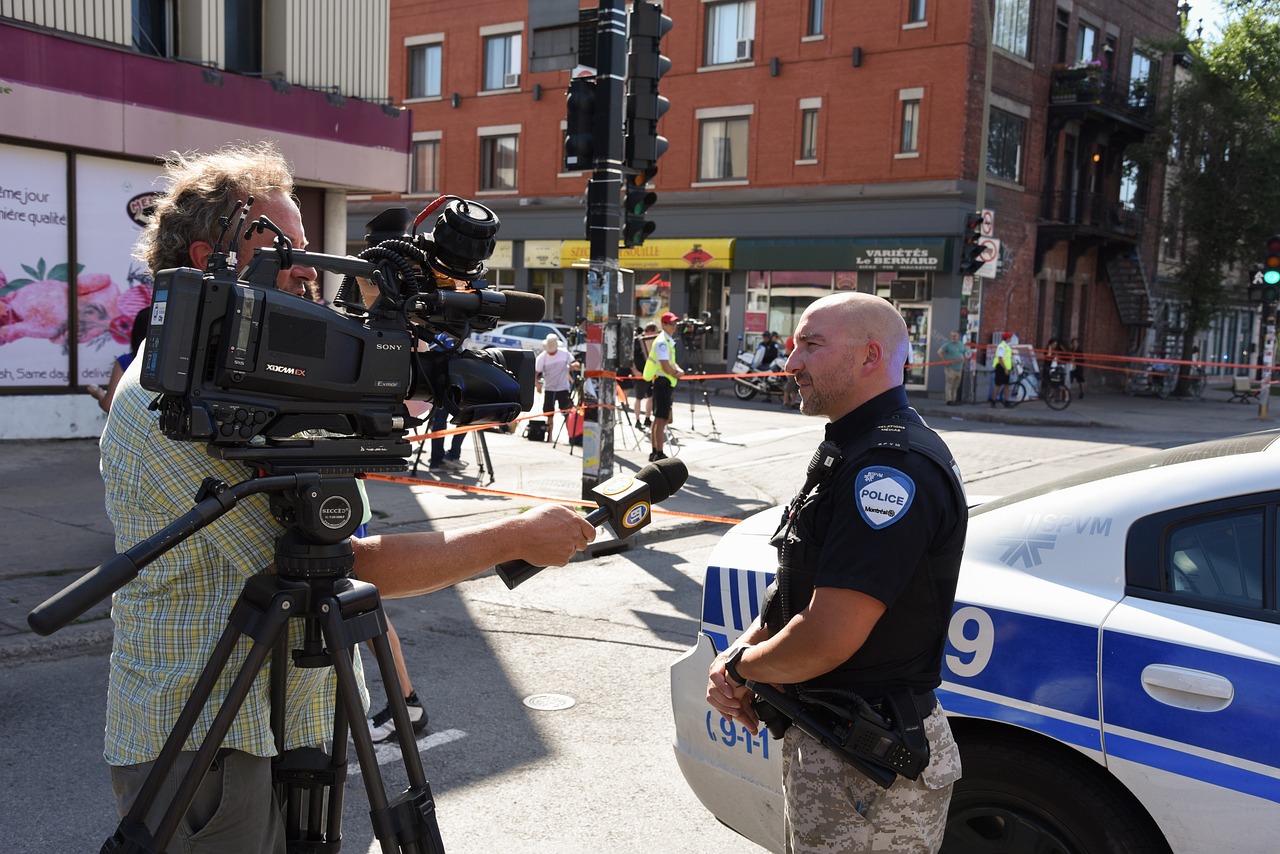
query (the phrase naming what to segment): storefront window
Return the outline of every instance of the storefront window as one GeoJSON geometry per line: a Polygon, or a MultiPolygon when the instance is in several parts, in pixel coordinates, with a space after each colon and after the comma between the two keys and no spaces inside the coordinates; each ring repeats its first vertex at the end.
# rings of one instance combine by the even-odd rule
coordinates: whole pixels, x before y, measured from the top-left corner
{"type": "Polygon", "coordinates": [[[688,303],[687,316],[705,320],[712,327],[704,336],[701,361],[727,361],[727,335],[724,322],[724,311],[728,289],[728,273],[717,271],[691,271],[687,277],[688,303]]]}
{"type": "Polygon", "coordinates": [[[544,319],[555,320],[567,319],[564,315],[564,271],[556,269],[532,270],[530,276],[531,292],[542,296],[545,302],[544,319]]]}

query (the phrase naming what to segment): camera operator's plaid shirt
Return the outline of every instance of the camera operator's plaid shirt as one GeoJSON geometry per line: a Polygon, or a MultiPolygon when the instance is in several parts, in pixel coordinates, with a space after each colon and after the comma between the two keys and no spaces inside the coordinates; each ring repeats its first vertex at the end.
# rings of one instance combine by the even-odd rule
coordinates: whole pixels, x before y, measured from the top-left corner
{"type": "MultiPolygon", "coordinates": [[[[113,595],[112,619],[115,625],[106,718],[105,757],[109,765],[131,765],[155,760],[212,651],[247,578],[273,563],[275,538],[283,529],[270,514],[267,496],[257,495],[240,501],[237,506],[151,563],[113,595]]],[[[135,360],[119,385],[101,443],[101,468],[106,486],[106,509],[115,529],[117,551],[126,550],[191,510],[201,480],[212,475],[232,484],[247,479],[250,470],[238,463],[225,463],[209,455],[203,443],[170,441],[158,430],[157,414],[147,409],[154,395],[138,385],[141,358],[135,360]]],[[[286,749],[331,741],[335,684],[332,668],[298,669],[289,664],[287,696],[286,749]]],[[[222,745],[260,756],[273,756],[276,751],[270,726],[269,657],[222,745]]],[[[252,642],[242,635],[184,749],[198,749],[252,642]]],[[[290,649],[301,646],[302,620],[289,621],[290,649]]],[[[354,663],[364,706],[369,706],[358,654],[354,663]]]]}

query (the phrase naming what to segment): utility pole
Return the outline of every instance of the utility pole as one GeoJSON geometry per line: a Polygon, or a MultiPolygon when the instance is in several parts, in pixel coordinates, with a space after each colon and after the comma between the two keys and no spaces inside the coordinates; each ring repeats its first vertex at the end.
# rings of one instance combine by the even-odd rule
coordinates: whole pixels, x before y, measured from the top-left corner
{"type": "Polygon", "coordinates": [[[594,170],[588,184],[586,228],[590,254],[586,294],[587,341],[585,375],[594,390],[593,398],[583,398],[587,407],[584,422],[582,492],[585,498],[597,483],[614,475],[613,439],[616,416],[616,374],[619,368],[621,345],[617,320],[619,296],[623,289],[618,250],[621,231],[620,202],[623,178],[623,124],[626,64],[626,0],[599,0],[596,35],[595,122],[593,137],[594,170]]]}

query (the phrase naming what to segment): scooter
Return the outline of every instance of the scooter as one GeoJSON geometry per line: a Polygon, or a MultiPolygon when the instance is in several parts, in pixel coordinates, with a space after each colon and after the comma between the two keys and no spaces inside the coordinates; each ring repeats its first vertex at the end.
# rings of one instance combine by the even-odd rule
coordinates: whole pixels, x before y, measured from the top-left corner
{"type": "Polygon", "coordinates": [[[740,351],[730,371],[735,375],[733,389],[735,396],[740,400],[747,401],[753,399],[759,392],[769,396],[774,395],[783,396],[787,376],[736,376],[741,375],[772,372],[784,372],[786,357],[779,355],[769,366],[754,367],[754,352],[740,351]]]}

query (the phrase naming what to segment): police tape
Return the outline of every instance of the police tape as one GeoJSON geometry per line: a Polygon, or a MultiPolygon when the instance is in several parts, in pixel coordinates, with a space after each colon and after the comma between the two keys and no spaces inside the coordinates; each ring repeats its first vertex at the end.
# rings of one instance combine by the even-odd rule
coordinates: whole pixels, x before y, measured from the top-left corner
{"type": "MultiPolygon", "coordinates": [[[[571,499],[494,489],[466,484],[458,484],[399,475],[371,472],[364,475],[365,479],[414,486],[428,486],[462,492],[564,505],[573,507],[594,508],[598,506],[595,502],[581,499],[571,499]]],[[[744,520],[740,519],[682,512],[654,506],[650,508],[652,513],[681,518],[734,525],[744,520]]]]}

